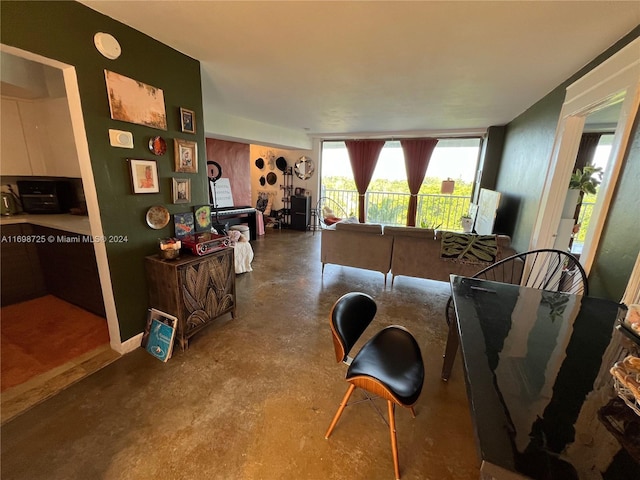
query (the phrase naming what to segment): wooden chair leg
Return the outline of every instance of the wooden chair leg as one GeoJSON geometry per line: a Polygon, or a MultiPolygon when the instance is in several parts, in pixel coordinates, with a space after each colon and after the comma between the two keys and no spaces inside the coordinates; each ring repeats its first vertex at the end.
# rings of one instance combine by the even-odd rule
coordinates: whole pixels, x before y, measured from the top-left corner
{"type": "Polygon", "coordinates": [[[395,409],[395,405],[392,401],[388,401],[388,406],[389,422],[391,441],[392,450],[394,465],[395,476],[396,480],[400,480],[400,475],[398,455],[397,441],[395,423],[395,417],[394,413],[395,409]]]}
{"type": "Polygon", "coordinates": [[[328,439],[339,419],[343,411],[346,406],[351,395],[355,389],[355,385],[351,384],[346,393],[327,431],[325,435],[325,439],[328,439]]]}

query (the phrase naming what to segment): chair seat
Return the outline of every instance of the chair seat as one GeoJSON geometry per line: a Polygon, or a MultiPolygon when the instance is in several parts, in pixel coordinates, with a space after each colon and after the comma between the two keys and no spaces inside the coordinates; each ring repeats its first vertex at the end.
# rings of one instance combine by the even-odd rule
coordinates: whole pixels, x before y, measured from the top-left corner
{"type": "Polygon", "coordinates": [[[413,336],[406,329],[396,326],[391,326],[382,330],[367,342],[354,358],[347,372],[346,380],[359,376],[367,376],[375,379],[381,383],[404,405],[413,405],[420,395],[424,379],[424,368],[419,347],[413,336]]]}

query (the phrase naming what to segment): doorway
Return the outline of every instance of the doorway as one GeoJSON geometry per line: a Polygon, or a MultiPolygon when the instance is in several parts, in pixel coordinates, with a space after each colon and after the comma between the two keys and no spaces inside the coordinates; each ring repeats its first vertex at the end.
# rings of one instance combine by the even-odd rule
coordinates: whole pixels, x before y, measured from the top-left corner
{"type": "Polygon", "coordinates": [[[592,267],[608,211],[621,168],[640,99],[640,58],[636,55],[640,45],[640,39],[636,39],[586,75],[569,86],[560,115],[552,154],[549,163],[541,201],[530,244],[530,249],[545,248],[562,248],[562,245],[556,245],[562,212],[581,137],[588,117],[603,112],[612,105],[620,104],[607,170],[603,178],[585,239],[580,261],[588,275],[592,267]]]}
{"type": "MultiPolygon", "coordinates": [[[[93,352],[91,358],[83,358],[87,353],[86,349],[74,358],[72,352],[70,358],[64,357],[65,365],[71,363],[73,368],[60,372],[55,378],[45,375],[42,383],[32,385],[27,382],[4,391],[2,395],[2,423],[14,415],[62,389],[83,376],[87,375],[118,358],[123,351],[111,284],[105,244],[96,242],[92,244],[98,271],[100,286],[106,314],[106,321],[102,320],[102,330],[98,339],[91,339],[100,348],[93,352]]],[[[18,61],[27,61],[50,73],[54,72],[61,90],[60,97],[66,97],[71,122],[72,139],[66,148],[74,148],[77,154],[79,170],[73,177],[79,176],[86,204],[91,236],[95,238],[102,238],[103,234],[96,191],[90,160],[75,67],[25,51],[4,45],[0,45],[0,50],[3,56],[7,55],[18,61]]],[[[35,306],[46,312],[65,310],[74,305],[57,302],[56,298],[50,299],[43,297],[45,301],[54,301],[55,306],[35,306]]],[[[3,95],[8,92],[17,97],[21,88],[11,90],[3,83],[3,95]]],[[[81,311],[78,318],[86,320],[91,313],[87,312],[87,317],[81,311]]],[[[70,334],[71,342],[85,342],[70,334]]],[[[50,328],[55,337],[59,333],[58,328],[50,328]]],[[[3,65],[2,73],[3,77],[7,73],[3,65]]],[[[61,340],[57,336],[51,342],[61,340]]],[[[3,337],[3,349],[6,342],[3,337]]],[[[50,372],[58,372],[55,368],[50,372]]]]}
{"type": "MultiPolygon", "coordinates": [[[[599,189],[599,184],[596,188],[595,193],[583,192],[579,192],[579,200],[574,213],[572,231],[572,237],[569,246],[570,252],[579,258],[584,248],[585,244],[586,235],[590,228],[593,208],[597,202],[597,197],[599,189]]],[[[594,168],[595,172],[591,176],[592,181],[599,182],[608,168],[609,161],[615,128],[615,123],[609,133],[593,132],[587,127],[584,132],[591,138],[597,138],[597,144],[589,156],[586,160],[586,165],[576,165],[576,169],[580,170],[586,177],[589,168],[594,168]]]]}

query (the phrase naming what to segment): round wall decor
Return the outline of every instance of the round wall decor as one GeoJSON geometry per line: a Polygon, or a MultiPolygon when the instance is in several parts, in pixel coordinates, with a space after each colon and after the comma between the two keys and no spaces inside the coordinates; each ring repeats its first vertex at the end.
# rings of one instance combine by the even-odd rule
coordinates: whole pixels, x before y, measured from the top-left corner
{"type": "Polygon", "coordinates": [[[294,166],[294,172],[300,179],[305,180],[310,179],[314,172],[314,165],[313,161],[310,157],[306,156],[301,156],[296,162],[294,166]]]}
{"type": "Polygon", "coordinates": [[[150,138],[148,145],[149,149],[153,154],[158,155],[163,155],[166,151],[167,147],[166,142],[162,137],[158,136],[150,138]]]}
{"type": "Polygon", "coordinates": [[[207,173],[209,180],[215,183],[219,179],[220,179],[222,174],[222,170],[220,164],[214,161],[207,161],[207,173]]]}
{"type": "Polygon", "coordinates": [[[170,215],[168,210],[163,206],[153,206],[148,209],[146,216],[146,221],[148,226],[153,229],[160,229],[165,227],[169,223],[170,215]]]}
{"type": "Polygon", "coordinates": [[[285,158],[283,157],[278,157],[276,160],[276,165],[279,170],[283,172],[285,172],[287,167],[287,162],[285,158]]]}
{"type": "Polygon", "coordinates": [[[120,56],[121,52],[121,48],[119,42],[110,34],[102,32],[99,32],[94,35],[94,44],[97,49],[101,54],[107,58],[112,60],[116,59],[120,56]]]}
{"type": "Polygon", "coordinates": [[[277,176],[275,173],[271,172],[270,171],[267,175],[266,179],[268,184],[270,185],[274,185],[277,181],[277,176]]]}

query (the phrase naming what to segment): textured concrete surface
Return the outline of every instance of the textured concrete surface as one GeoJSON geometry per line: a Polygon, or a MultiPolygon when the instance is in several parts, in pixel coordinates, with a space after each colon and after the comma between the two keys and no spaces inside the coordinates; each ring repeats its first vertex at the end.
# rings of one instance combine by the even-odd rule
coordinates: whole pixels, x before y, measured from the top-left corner
{"type": "Polygon", "coordinates": [[[443,314],[449,290],[446,283],[398,277],[393,288],[384,286],[382,274],[327,264],[323,279],[319,259],[320,233],[270,230],[253,244],[255,253],[253,272],[237,275],[238,315],[233,321],[228,315],[192,338],[187,352],[176,351],[167,364],[160,362],[141,349],[125,356],[10,421],[1,430],[1,476],[3,480],[72,479],[394,479],[388,428],[367,402],[348,407],[329,440],[323,436],[347,387],[344,365],[335,362],[328,321],[329,308],[339,296],[351,290],[370,293],[378,303],[378,315],[363,337],[367,338],[388,324],[402,324],[412,331],[420,343],[426,369],[424,388],[413,419],[407,409],[396,409],[400,465],[402,479],[477,479],[479,466],[459,359],[448,384],[439,379],[446,333],[443,314]]]}

